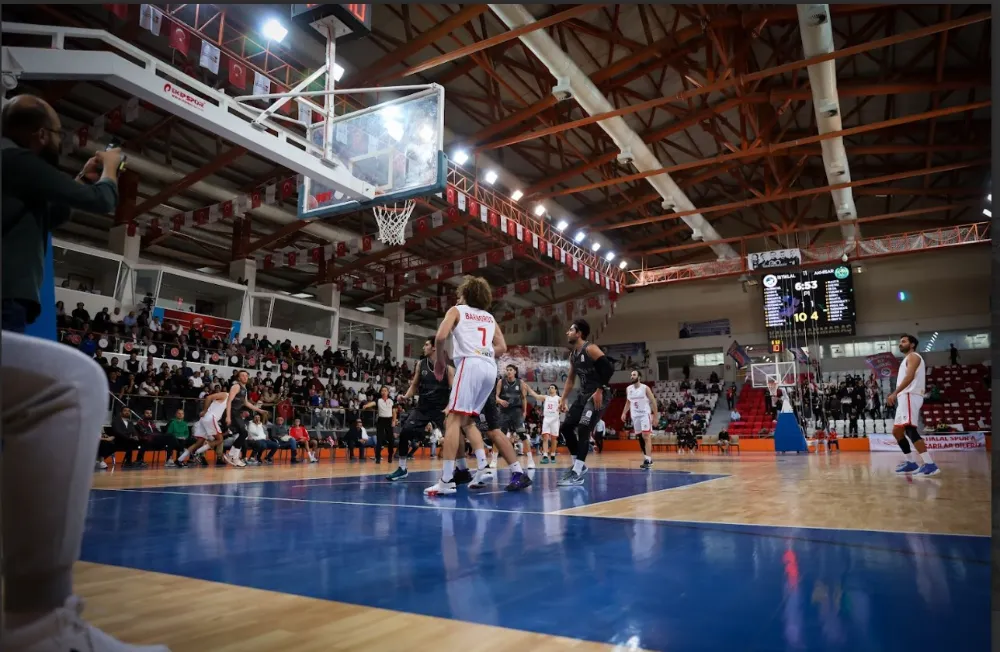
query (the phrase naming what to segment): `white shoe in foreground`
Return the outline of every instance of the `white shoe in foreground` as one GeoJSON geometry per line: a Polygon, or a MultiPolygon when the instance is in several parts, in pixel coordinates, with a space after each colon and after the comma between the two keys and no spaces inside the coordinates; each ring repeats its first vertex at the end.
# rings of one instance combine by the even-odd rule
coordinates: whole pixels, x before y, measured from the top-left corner
{"type": "Polygon", "coordinates": [[[4,652],[67,652],[71,650],[75,652],[170,652],[166,646],[140,646],[123,643],[84,621],[82,617],[83,603],[77,596],[70,596],[64,606],[37,621],[19,629],[4,631],[2,636],[4,652]]]}
{"type": "Polygon", "coordinates": [[[424,494],[429,496],[440,495],[448,495],[456,493],[456,484],[453,482],[444,482],[443,480],[439,480],[438,482],[424,490],[424,494]]]}

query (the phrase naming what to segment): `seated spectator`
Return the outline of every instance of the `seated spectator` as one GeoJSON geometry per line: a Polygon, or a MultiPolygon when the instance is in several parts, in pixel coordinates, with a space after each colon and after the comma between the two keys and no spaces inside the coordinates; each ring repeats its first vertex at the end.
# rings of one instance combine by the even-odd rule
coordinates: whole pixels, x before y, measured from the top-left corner
{"type": "Polygon", "coordinates": [[[718,444],[721,454],[728,454],[730,448],[731,440],[730,434],[726,430],[722,430],[718,436],[718,444]]]}
{"type": "Polygon", "coordinates": [[[359,447],[359,457],[362,461],[366,459],[366,448],[368,445],[368,434],[362,423],[361,419],[354,419],[344,438],[345,444],[348,450],[350,460],[354,460],[354,448],[359,447]]]}
{"type": "Polygon", "coordinates": [[[249,444],[252,454],[248,457],[247,462],[253,464],[273,464],[273,459],[279,447],[279,443],[273,440],[269,439],[260,414],[255,414],[252,422],[248,424],[249,437],[248,438],[249,444]],[[262,460],[262,454],[267,451],[267,457],[262,460]]]}
{"type": "Polygon", "coordinates": [[[180,456],[182,450],[194,444],[195,440],[191,435],[189,424],[184,420],[184,409],[178,409],[175,413],[174,418],[168,422],[166,430],[166,436],[174,439],[174,445],[166,448],[166,461],[165,466],[175,466],[175,462],[171,460],[171,451],[176,451],[176,458],[180,456]]]}
{"type": "Polygon", "coordinates": [[[734,407],[730,414],[730,422],[733,423],[737,422],[741,420],[741,415],[734,407]]]}
{"type": "Polygon", "coordinates": [[[310,437],[305,427],[301,425],[300,419],[295,419],[292,427],[289,432],[289,435],[296,440],[297,444],[305,449],[308,458],[310,462],[314,463],[318,462],[318,442],[310,437]]]}
{"type": "Polygon", "coordinates": [[[137,422],[135,429],[141,444],[150,450],[165,450],[169,460],[171,450],[176,450],[178,454],[185,448],[175,439],[162,434],[154,419],[153,412],[151,409],[144,410],[142,418],[137,422]]]}
{"type": "Polygon", "coordinates": [[[77,328],[79,328],[90,322],[90,317],[89,313],[85,308],[83,302],[78,302],[71,315],[77,328]]]}
{"type": "Polygon", "coordinates": [[[107,469],[106,459],[113,456],[116,450],[115,441],[114,437],[106,434],[102,429],[97,455],[95,470],[102,470],[107,469]]]}
{"type": "Polygon", "coordinates": [[[117,450],[125,452],[123,468],[143,468],[147,466],[144,460],[144,451],[140,444],[139,436],[131,419],[131,410],[126,407],[121,409],[118,418],[112,419],[112,433],[117,450]],[[133,451],[137,451],[137,460],[133,463],[133,451]]]}

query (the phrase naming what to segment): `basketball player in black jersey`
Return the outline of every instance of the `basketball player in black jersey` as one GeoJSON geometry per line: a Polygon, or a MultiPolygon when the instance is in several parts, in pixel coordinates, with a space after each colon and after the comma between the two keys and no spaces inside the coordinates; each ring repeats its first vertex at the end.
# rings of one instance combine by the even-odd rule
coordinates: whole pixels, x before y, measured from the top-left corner
{"type": "MultiPolygon", "coordinates": [[[[518,491],[531,486],[532,481],[528,473],[525,473],[517,459],[517,455],[511,442],[501,430],[502,421],[495,394],[490,395],[479,417],[478,425],[470,424],[467,429],[475,428],[488,433],[488,437],[493,443],[494,448],[507,463],[512,472],[511,482],[505,487],[507,491],[518,491]]],[[[492,474],[491,469],[485,468],[474,478],[468,475],[463,476],[464,481],[469,483],[470,490],[486,487],[486,480],[490,478],[492,474]]]]}
{"type": "MultiPolygon", "coordinates": [[[[390,481],[397,481],[407,477],[407,454],[411,442],[423,437],[429,423],[437,430],[439,435],[444,426],[445,411],[450,397],[450,388],[453,383],[455,370],[452,365],[448,364],[446,375],[439,381],[434,374],[434,363],[436,352],[434,338],[428,338],[423,345],[423,356],[417,364],[407,392],[401,397],[404,401],[412,399],[416,395],[420,397],[415,409],[410,410],[400,432],[398,448],[399,452],[399,467],[385,478],[390,481]]],[[[459,448],[464,452],[464,446],[459,448]]]]}
{"type": "Polygon", "coordinates": [[[614,366],[597,345],[587,341],[591,328],[585,319],[576,319],[566,333],[571,351],[570,369],[560,403],[560,410],[567,413],[560,430],[574,459],[573,467],[559,479],[558,486],[583,486],[583,475],[588,471],[585,463],[591,437],[611,398],[608,384],[614,372],[614,366]],[[580,381],[579,391],[571,406],[567,407],[566,400],[578,377],[580,381]]]}
{"type": "Polygon", "coordinates": [[[236,438],[229,452],[224,455],[225,461],[233,466],[241,468],[247,466],[241,457],[241,452],[245,446],[249,434],[247,424],[242,415],[244,408],[260,414],[266,417],[266,412],[251,403],[248,399],[246,384],[249,379],[249,372],[245,370],[240,370],[237,375],[236,381],[232,386],[229,392],[229,397],[226,408],[226,420],[230,430],[236,434],[236,438]],[[237,410],[232,410],[235,404],[237,410]]]}
{"type": "MultiPolygon", "coordinates": [[[[527,468],[531,469],[535,467],[531,449],[530,439],[524,425],[525,412],[528,406],[527,399],[529,394],[537,401],[544,403],[544,397],[536,393],[518,377],[518,369],[513,365],[506,365],[505,376],[497,381],[494,398],[495,404],[494,408],[499,405],[500,420],[499,429],[510,437],[516,436],[521,439],[527,459],[527,468]]],[[[490,467],[495,467],[495,458],[490,467]]],[[[498,451],[494,449],[494,457],[498,451]]]]}

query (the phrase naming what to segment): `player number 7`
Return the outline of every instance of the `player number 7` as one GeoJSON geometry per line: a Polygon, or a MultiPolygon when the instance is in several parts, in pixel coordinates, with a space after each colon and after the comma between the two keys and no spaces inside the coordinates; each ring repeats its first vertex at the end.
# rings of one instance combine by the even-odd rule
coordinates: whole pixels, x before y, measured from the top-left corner
{"type": "Polygon", "coordinates": [[[487,329],[484,327],[478,327],[477,330],[481,333],[482,339],[481,345],[486,347],[486,341],[487,329]]]}

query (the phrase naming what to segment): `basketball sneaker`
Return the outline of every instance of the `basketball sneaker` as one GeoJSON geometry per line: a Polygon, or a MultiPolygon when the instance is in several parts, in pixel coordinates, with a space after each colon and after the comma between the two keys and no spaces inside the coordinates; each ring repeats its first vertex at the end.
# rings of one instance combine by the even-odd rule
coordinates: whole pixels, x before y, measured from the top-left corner
{"type": "Polygon", "coordinates": [[[23,627],[3,631],[4,649],[13,652],[65,652],[69,650],[76,652],[170,652],[166,646],[145,646],[131,645],[121,642],[83,620],[83,601],[75,596],[70,596],[61,608],[55,610],[46,616],[23,627]]]}
{"type": "Polygon", "coordinates": [[[453,476],[453,482],[458,486],[468,484],[472,481],[473,477],[469,469],[455,469],[453,476]]]}
{"type": "Polygon", "coordinates": [[[408,475],[407,469],[397,468],[394,472],[386,476],[386,479],[393,482],[399,480],[406,478],[408,475]]]}
{"type": "Polygon", "coordinates": [[[942,473],[938,466],[934,463],[926,463],[921,466],[918,470],[913,473],[914,476],[933,476],[942,473]]]}
{"type": "Polygon", "coordinates": [[[640,464],[640,469],[644,470],[648,470],[652,468],[653,467],[653,463],[651,459],[645,459],[641,466],[640,464]]]}
{"type": "Polygon", "coordinates": [[[488,480],[492,480],[494,476],[491,470],[488,468],[478,469],[469,486],[472,489],[479,489],[485,487],[488,480]]]}
{"type": "Polygon", "coordinates": [[[543,455],[541,460],[541,464],[549,464],[549,460],[548,457],[549,456],[543,455]]]}
{"type": "Polygon", "coordinates": [[[918,471],[921,467],[914,462],[905,461],[907,462],[902,463],[895,469],[895,473],[900,474],[910,474],[918,471]]]}
{"type": "Polygon", "coordinates": [[[450,482],[444,482],[442,479],[424,490],[424,494],[430,496],[447,495],[456,494],[456,484],[454,481],[450,482]]]}
{"type": "Polygon", "coordinates": [[[521,490],[531,486],[532,485],[532,481],[526,473],[518,472],[513,474],[510,482],[505,489],[509,492],[513,492],[521,490]]]}
{"type": "Polygon", "coordinates": [[[557,486],[563,487],[570,486],[582,486],[584,483],[583,476],[586,471],[586,467],[583,474],[579,474],[574,470],[571,469],[565,476],[558,481],[557,486]]]}

